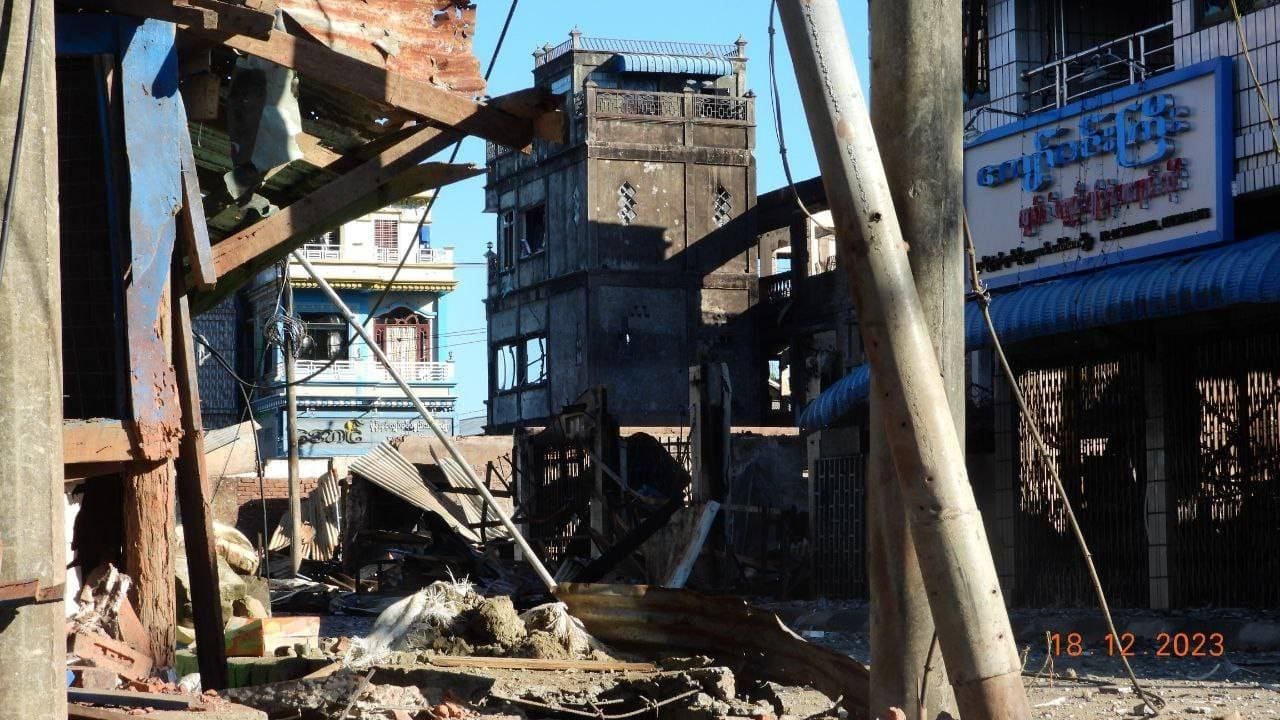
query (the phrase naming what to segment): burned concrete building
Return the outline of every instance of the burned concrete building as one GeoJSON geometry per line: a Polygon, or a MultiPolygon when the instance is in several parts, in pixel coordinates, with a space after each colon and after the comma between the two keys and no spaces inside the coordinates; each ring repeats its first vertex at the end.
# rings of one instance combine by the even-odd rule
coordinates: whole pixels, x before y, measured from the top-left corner
{"type": "Polygon", "coordinates": [[[534,84],[563,96],[570,123],[570,142],[564,146],[538,142],[528,156],[490,144],[485,210],[496,215],[496,244],[491,254],[487,305],[489,361],[488,432],[541,423],[592,386],[610,387],[610,409],[621,424],[631,426],[688,425],[688,368],[696,362],[728,362],[734,387],[734,424],[759,424],[765,405],[751,315],[758,289],[751,210],[755,203],[754,96],[747,88],[745,40],[723,45],[613,40],[585,37],[576,31],[560,46],[542,48],[534,56],[534,84]]]}

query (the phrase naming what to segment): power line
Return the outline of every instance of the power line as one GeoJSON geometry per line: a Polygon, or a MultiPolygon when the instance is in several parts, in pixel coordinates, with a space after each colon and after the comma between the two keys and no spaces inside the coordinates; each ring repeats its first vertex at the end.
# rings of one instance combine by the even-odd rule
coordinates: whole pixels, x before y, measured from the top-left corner
{"type": "MultiPolygon", "coordinates": [[[[224,357],[199,334],[194,334],[195,338],[236,381],[245,387],[250,387],[256,390],[277,391],[289,387],[289,383],[262,385],[248,381],[238,375],[224,357]]],[[[490,58],[484,77],[486,84],[491,77],[520,0],[512,0],[493,52],[490,58]]],[[[386,283],[368,315],[372,316],[382,306],[413,251],[416,243],[410,242],[391,277],[386,283]]],[[[431,195],[413,234],[414,239],[420,237],[421,231],[443,188],[439,188],[431,195]]],[[[334,358],[306,377],[293,381],[292,386],[301,385],[314,379],[330,369],[340,358],[334,358]]],[[[454,143],[448,163],[455,162],[462,145],[461,139],[454,143]]],[[[355,332],[349,332],[344,343],[345,347],[350,347],[355,339],[355,332]]],[[[0,247],[1,254],[4,247],[0,247]]]]}

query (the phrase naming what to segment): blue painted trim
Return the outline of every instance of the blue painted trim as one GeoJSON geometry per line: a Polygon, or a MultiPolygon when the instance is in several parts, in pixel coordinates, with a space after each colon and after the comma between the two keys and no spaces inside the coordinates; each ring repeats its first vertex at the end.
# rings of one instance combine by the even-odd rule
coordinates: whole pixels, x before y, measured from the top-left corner
{"type": "Polygon", "coordinates": [[[1042,112],[986,132],[965,145],[966,150],[987,143],[1075,117],[1089,111],[1210,74],[1215,74],[1214,118],[1216,129],[1215,147],[1217,158],[1216,173],[1218,180],[1215,230],[1160,242],[1037,267],[987,281],[988,289],[1009,289],[1051,277],[1062,277],[1170,253],[1235,241],[1234,200],[1232,190],[1235,163],[1234,62],[1230,57],[1223,56],[1163,74],[1149,80],[1090,97],[1058,109],[1042,112]]]}

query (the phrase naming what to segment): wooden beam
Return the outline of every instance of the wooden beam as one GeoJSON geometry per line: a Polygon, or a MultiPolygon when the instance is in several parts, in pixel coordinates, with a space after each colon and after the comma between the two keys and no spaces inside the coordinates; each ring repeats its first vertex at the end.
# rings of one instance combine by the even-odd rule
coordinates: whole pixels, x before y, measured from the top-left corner
{"type": "Polygon", "coordinates": [[[122,421],[111,419],[96,419],[92,420],[65,420],[63,426],[63,464],[92,463],[129,463],[143,458],[129,432],[122,421]]]}
{"type": "MultiPolygon", "coordinates": [[[[523,149],[532,141],[538,124],[495,107],[468,99],[455,92],[378,67],[336,51],[316,42],[273,30],[266,39],[237,36],[184,25],[185,29],[210,37],[217,37],[228,47],[297,71],[304,79],[317,80],[354,93],[368,99],[398,108],[467,134],[483,138],[510,148],[523,149]]],[[[564,138],[544,129],[541,137],[554,142],[563,142],[564,138]]]]}
{"type": "MultiPolygon", "coordinates": [[[[343,182],[351,173],[340,177],[303,199],[214,245],[215,260],[219,268],[218,285],[213,291],[197,293],[191,298],[192,312],[198,314],[215,305],[254,275],[282,259],[309,239],[403,199],[421,192],[482,174],[484,170],[467,165],[428,163],[420,165],[411,165],[383,182],[380,177],[389,173],[379,172],[378,185],[372,189],[366,184],[343,182]],[[341,188],[359,184],[348,192],[341,188]]],[[[439,142],[445,146],[456,137],[451,134],[439,142]]]]}
{"type": "Polygon", "coordinates": [[[620,672],[625,671],[654,672],[658,667],[652,663],[643,662],[602,661],[588,660],[557,660],[553,659],[432,655],[429,660],[431,664],[439,667],[462,668],[516,669],[554,671],[575,670],[601,672],[620,672]]]}
{"type": "Polygon", "coordinates": [[[181,158],[181,185],[183,205],[178,215],[178,235],[190,265],[191,276],[197,288],[208,289],[214,285],[217,277],[211,254],[211,245],[195,161],[191,151],[189,134],[181,133],[179,139],[181,158]]]}
{"type": "Polygon", "coordinates": [[[294,137],[303,153],[303,161],[316,167],[324,169],[345,159],[347,157],[324,146],[317,137],[304,133],[300,133],[294,137]]]}
{"type": "Polygon", "coordinates": [[[175,485],[182,521],[197,650],[197,656],[203,688],[219,690],[227,687],[228,677],[215,538],[213,527],[212,497],[206,465],[194,338],[188,301],[185,295],[174,295],[174,359],[184,431],[175,465],[175,485]]]}
{"type": "Polygon", "coordinates": [[[117,13],[146,18],[155,18],[202,31],[266,38],[271,34],[274,23],[274,10],[267,12],[247,6],[219,0],[70,0],[71,5],[89,9],[108,10],[117,13]]]}

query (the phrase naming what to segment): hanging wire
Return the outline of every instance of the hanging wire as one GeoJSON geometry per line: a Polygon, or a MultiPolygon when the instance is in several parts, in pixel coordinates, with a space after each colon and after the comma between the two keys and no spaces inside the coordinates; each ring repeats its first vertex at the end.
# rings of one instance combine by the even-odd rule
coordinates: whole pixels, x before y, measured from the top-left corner
{"type": "Polygon", "coordinates": [[[834,231],[812,214],[800,197],[791,171],[782,118],[782,109],[776,69],[776,28],[775,24],[777,0],[771,0],[768,27],[768,56],[769,80],[771,95],[771,108],[774,127],[778,142],[778,147],[785,178],[798,207],[819,229],[829,233],[834,231]]]}
{"type": "MultiPolygon", "coordinates": [[[[1002,369],[1016,403],[1026,423],[1045,469],[1052,481],[1064,508],[1064,513],[1081,553],[1109,633],[1114,638],[1120,638],[1088,544],[1080,527],[1052,454],[1040,431],[1039,420],[1027,404],[1023,393],[1002,346],[990,312],[990,295],[980,277],[975,249],[966,212],[962,219],[971,288],[975,296],[991,340],[993,352],[1002,369]]],[[[1139,681],[1124,652],[1118,655],[1137,696],[1158,715],[1167,704],[1163,698],[1144,688],[1139,681]]]]}
{"type": "MultiPolygon", "coordinates": [[[[291,383],[259,384],[241,377],[230,364],[202,335],[195,333],[194,337],[232,378],[243,387],[261,391],[272,392],[307,383],[331,369],[340,358],[341,353],[330,359],[310,374],[291,383]]],[[[442,190],[438,188],[430,197],[413,233],[414,241],[408,244],[391,277],[382,288],[378,297],[367,315],[373,316],[382,306],[411,255],[417,247],[422,229],[442,190]]],[[[489,81],[503,46],[520,0],[512,0],[484,75],[485,82],[489,81]]],[[[463,144],[461,138],[453,146],[448,163],[454,163],[463,144]]],[[[357,335],[350,331],[344,339],[343,348],[350,348],[357,335]]],[[[264,337],[280,323],[279,311],[264,332],[264,337]]],[[[298,337],[293,346],[300,350],[306,337],[298,337]]],[[[277,297],[277,310],[281,307],[281,296],[277,297]]],[[[305,323],[302,329],[305,336],[305,323]]]]}

